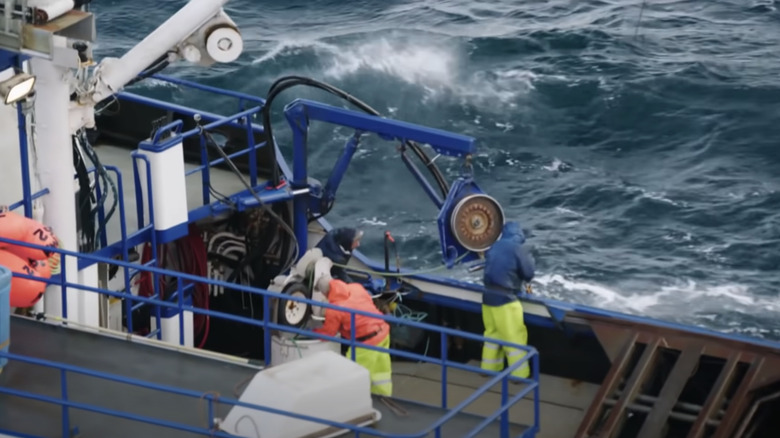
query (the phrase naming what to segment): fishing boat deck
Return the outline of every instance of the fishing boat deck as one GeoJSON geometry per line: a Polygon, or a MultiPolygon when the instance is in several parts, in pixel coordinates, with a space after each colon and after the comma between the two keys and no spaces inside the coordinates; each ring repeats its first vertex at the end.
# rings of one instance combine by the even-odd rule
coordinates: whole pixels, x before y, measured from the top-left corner
{"type": "MultiPolygon", "coordinates": [[[[14,317],[11,323],[11,353],[65,364],[162,385],[167,385],[204,393],[217,393],[236,400],[243,383],[259,370],[255,366],[200,356],[95,333],[14,317]]],[[[69,372],[67,378],[69,400],[124,412],[200,427],[206,427],[206,401],[69,372]]],[[[0,429],[42,437],[62,437],[62,408],[58,405],[0,393],[0,429]]],[[[160,427],[103,414],[70,408],[70,426],[77,429],[81,437],[111,436],[116,437],[160,436],[160,427]]],[[[10,360],[0,375],[0,386],[59,399],[62,391],[60,373],[57,369],[10,360]]],[[[382,420],[374,428],[382,432],[399,433],[419,433],[448,411],[405,401],[396,401],[409,415],[400,417],[378,400],[373,405],[382,413],[382,420]]],[[[458,415],[442,427],[443,436],[459,436],[478,425],[484,419],[477,415],[463,413],[458,415]]],[[[480,436],[492,437],[500,435],[498,422],[493,422],[480,436]]],[[[230,409],[229,405],[216,403],[215,416],[224,418],[230,409]]],[[[164,433],[166,437],[194,436],[188,432],[166,429],[164,433]]],[[[423,387],[417,391],[404,387],[404,395],[420,396],[431,388],[423,387]]],[[[512,435],[516,436],[525,429],[520,425],[511,424],[512,435]]]]}

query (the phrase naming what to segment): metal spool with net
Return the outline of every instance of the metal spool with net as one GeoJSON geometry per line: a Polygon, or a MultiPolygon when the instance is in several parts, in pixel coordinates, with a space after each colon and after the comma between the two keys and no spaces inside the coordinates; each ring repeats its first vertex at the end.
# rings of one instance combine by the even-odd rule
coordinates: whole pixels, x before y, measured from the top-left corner
{"type": "Polygon", "coordinates": [[[461,199],[454,208],[451,215],[451,228],[454,236],[458,243],[468,250],[478,252],[486,251],[500,237],[504,223],[504,214],[502,208],[494,198],[484,194],[472,194],[461,199]]]}

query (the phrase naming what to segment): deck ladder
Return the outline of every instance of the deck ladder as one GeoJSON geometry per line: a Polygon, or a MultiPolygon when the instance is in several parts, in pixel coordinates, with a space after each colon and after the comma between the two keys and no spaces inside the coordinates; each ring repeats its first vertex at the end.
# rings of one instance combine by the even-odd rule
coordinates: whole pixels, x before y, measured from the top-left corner
{"type": "Polygon", "coordinates": [[[709,390],[702,406],[678,400],[690,378],[696,373],[705,350],[704,344],[691,340],[687,342],[668,342],[662,334],[635,331],[631,334],[614,360],[610,369],[587,411],[575,436],[579,438],[625,438],[626,420],[635,413],[645,413],[646,417],[634,436],[638,438],[663,438],[669,418],[691,424],[686,438],[732,438],[753,398],[750,391],[765,359],[757,354],[748,359],[743,352],[736,350],[731,352],[709,390]],[[669,372],[660,369],[661,361],[656,360],[663,351],[679,353],[669,372]],[[642,394],[642,389],[653,379],[661,379],[660,391],[657,396],[642,394]],[[740,363],[748,367],[744,374],[738,372],[740,363]],[[736,403],[730,403],[730,399],[740,400],[736,403]],[[670,348],[669,344],[676,344],[677,348],[670,348]]]}

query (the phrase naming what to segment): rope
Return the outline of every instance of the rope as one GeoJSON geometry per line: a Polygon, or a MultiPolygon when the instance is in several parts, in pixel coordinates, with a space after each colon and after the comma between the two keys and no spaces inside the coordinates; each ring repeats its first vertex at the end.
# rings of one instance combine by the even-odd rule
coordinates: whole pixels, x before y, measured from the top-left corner
{"type": "MultiPolygon", "coordinates": [[[[399,273],[385,272],[380,272],[365,268],[361,268],[334,263],[333,266],[347,269],[372,275],[387,277],[393,277],[400,278],[427,273],[437,272],[448,269],[447,265],[444,264],[431,268],[424,269],[399,273]]],[[[471,253],[468,251],[454,260],[454,264],[458,263],[471,253]]]]}

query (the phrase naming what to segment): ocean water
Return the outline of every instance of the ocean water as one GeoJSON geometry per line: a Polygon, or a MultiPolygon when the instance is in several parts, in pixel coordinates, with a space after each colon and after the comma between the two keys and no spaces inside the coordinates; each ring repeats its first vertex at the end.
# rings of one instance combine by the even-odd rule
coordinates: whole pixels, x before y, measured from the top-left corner
{"type": "MultiPolygon", "coordinates": [[[[652,0],[643,6],[641,0],[531,0],[358,0],[232,0],[226,8],[243,33],[246,50],[237,63],[206,69],[179,63],[165,73],[264,97],[271,82],[285,74],[309,75],[347,90],[388,116],[474,136],[480,145],[474,164],[477,183],[501,202],[508,217],[522,222],[537,261],[536,292],[550,297],[780,341],[780,191],[780,109],[780,14],[772,0],[652,0]]],[[[362,251],[381,258],[382,233],[389,229],[397,239],[404,266],[424,269],[441,263],[434,207],[401,163],[394,145],[374,138],[365,140],[339,190],[339,198],[328,218],[336,225],[358,224],[366,233],[362,251]]],[[[99,15],[97,56],[119,56],[186,2],[182,0],[99,0],[92,7],[99,15]]],[[[311,175],[324,180],[351,131],[317,123],[311,130],[311,175]]],[[[133,91],[228,114],[234,110],[232,103],[147,80],[133,91]]],[[[298,96],[341,104],[319,91],[301,88],[285,92],[275,103],[276,110],[298,96]]],[[[461,163],[443,156],[436,161],[450,179],[459,173],[461,163]]],[[[289,157],[289,129],[279,120],[274,132],[289,157]]],[[[461,268],[442,274],[469,278],[461,268]]]]}

